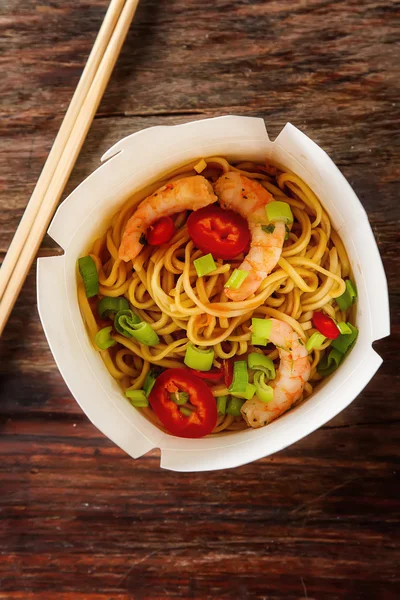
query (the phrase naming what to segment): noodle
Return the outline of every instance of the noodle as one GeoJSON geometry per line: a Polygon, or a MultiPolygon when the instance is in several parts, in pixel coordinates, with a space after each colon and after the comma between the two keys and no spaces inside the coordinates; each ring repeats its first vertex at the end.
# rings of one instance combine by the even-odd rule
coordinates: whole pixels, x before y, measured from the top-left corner
{"type": "MultiPolygon", "coordinates": [[[[185,224],[176,231],[168,246],[146,246],[132,262],[125,262],[118,258],[118,250],[126,223],[141,200],[160,186],[183,177],[196,175],[196,161],[176,170],[139,194],[135,194],[113,218],[109,227],[92,245],[89,251],[98,271],[100,297],[125,296],[139,317],[150,324],[161,340],[155,347],[148,347],[117,333],[112,335],[118,344],[100,353],[108,371],[119,383],[123,391],[141,389],[151,365],[167,368],[181,367],[188,343],[203,347],[214,347],[214,366],[220,366],[223,360],[246,354],[251,346],[251,318],[273,317],[290,325],[304,344],[315,330],[311,318],[314,310],[321,310],[337,320],[346,321],[347,313],[340,310],[334,301],[346,288],[344,278],[350,274],[349,260],[342,242],[315,194],[300,178],[292,173],[248,161],[233,165],[221,156],[205,159],[207,166],[201,174],[213,182],[223,173],[235,171],[258,181],[278,200],[286,202],[291,206],[294,220],[278,263],[253,296],[243,301],[229,301],[223,289],[233,269],[240,266],[244,255],[230,261],[216,260],[216,271],[199,278],[192,262],[203,254],[195,247],[185,224]]],[[[102,327],[92,300],[87,300],[82,283],[78,284],[78,301],[91,341],[102,327]]],[[[327,339],[321,347],[310,351],[311,375],[297,404],[312,394],[314,387],[321,379],[316,369],[331,340],[327,339]]],[[[220,414],[214,432],[237,431],[248,427],[242,417],[220,414]]],[[[142,408],[143,414],[159,427],[164,429],[151,408],[142,408]]],[[[217,398],[229,393],[224,385],[212,384],[212,393],[217,398]]],[[[277,361],[278,351],[274,348],[266,354],[273,360],[277,361]]]]}

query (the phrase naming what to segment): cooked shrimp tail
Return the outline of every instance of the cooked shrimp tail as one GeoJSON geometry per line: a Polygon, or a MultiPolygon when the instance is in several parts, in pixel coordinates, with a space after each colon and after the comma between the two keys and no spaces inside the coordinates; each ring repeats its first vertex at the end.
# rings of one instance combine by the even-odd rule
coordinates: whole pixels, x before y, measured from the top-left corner
{"type": "Polygon", "coordinates": [[[201,175],[182,178],[163,186],[142,201],[128,221],[124,231],[119,249],[119,258],[127,262],[133,259],[139,254],[143,247],[142,241],[149,226],[160,218],[187,210],[197,210],[217,201],[211,184],[201,175]]]}
{"type": "Polygon", "coordinates": [[[278,349],[280,360],[280,365],[275,379],[268,384],[274,389],[273,401],[265,403],[258,399],[256,395],[251,399],[245,402],[240,410],[249,427],[258,428],[266,425],[287,411],[301,396],[310,375],[310,363],[307,350],[296,332],[285,322],[275,319],[271,319],[272,325],[270,336],[270,340],[278,349]]]}
{"type": "Polygon", "coordinates": [[[279,221],[270,225],[266,216],[265,207],[269,202],[273,201],[273,196],[258,182],[233,171],[223,174],[213,186],[223,208],[231,209],[237,212],[248,221],[251,235],[250,250],[239,268],[250,273],[238,290],[225,289],[225,293],[230,300],[240,301],[245,300],[255,292],[263,281],[276,265],[280,258],[285,236],[285,224],[279,221]]]}

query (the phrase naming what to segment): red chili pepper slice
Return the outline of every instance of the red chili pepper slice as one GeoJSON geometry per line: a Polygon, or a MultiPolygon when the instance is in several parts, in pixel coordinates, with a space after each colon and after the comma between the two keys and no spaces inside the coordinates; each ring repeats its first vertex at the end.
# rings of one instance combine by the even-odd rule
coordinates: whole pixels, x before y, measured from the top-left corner
{"type": "Polygon", "coordinates": [[[225,210],[215,205],[211,205],[194,212],[189,216],[187,223],[189,233],[196,247],[206,253],[211,253],[214,258],[229,259],[233,259],[244,251],[250,240],[250,233],[248,225],[245,219],[238,214],[230,210],[225,210]]]}
{"type": "Polygon", "coordinates": [[[225,387],[229,388],[232,383],[233,377],[233,361],[229,360],[230,359],[226,359],[223,361],[223,365],[222,367],[224,375],[224,379],[225,387]]]}
{"type": "Polygon", "coordinates": [[[186,369],[175,368],[168,369],[158,376],[149,396],[150,405],[161,422],[170,433],[179,437],[190,438],[198,438],[210,434],[215,427],[217,420],[217,408],[215,399],[206,383],[186,369]],[[190,416],[183,415],[179,407],[170,397],[168,389],[175,389],[175,385],[179,391],[188,393],[191,404],[195,409],[190,416]]]}
{"type": "Polygon", "coordinates": [[[173,221],[171,217],[167,216],[168,217],[163,217],[151,225],[148,229],[146,237],[147,241],[150,245],[161,245],[168,242],[173,236],[175,232],[175,226],[173,221]]]}
{"type": "Polygon", "coordinates": [[[217,381],[223,378],[223,373],[221,369],[213,368],[208,371],[199,371],[188,367],[189,372],[190,372],[195,375],[202,379],[204,379],[212,381],[217,381]]]}
{"type": "Polygon", "coordinates": [[[317,330],[321,333],[326,337],[330,339],[336,339],[340,335],[340,331],[335,323],[332,318],[320,311],[317,311],[313,313],[312,321],[317,330]]]}

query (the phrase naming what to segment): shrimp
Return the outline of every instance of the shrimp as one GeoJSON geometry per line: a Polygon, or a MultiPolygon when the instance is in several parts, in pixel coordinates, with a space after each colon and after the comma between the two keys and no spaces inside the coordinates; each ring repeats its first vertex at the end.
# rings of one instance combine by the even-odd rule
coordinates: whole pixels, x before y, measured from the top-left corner
{"type": "Polygon", "coordinates": [[[158,219],[189,209],[194,211],[216,202],[217,198],[213,191],[212,185],[201,175],[197,175],[183,178],[165,185],[143,200],[126,224],[119,249],[119,258],[126,262],[133,259],[139,254],[143,247],[142,241],[149,226],[158,219]]]}
{"type": "Polygon", "coordinates": [[[256,292],[261,283],[273,269],[280,258],[285,236],[285,224],[281,221],[269,225],[264,229],[268,222],[265,211],[265,206],[275,198],[259,183],[236,172],[228,172],[221,176],[214,185],[215,192],[219,198],[222,208],[232,209],[237,212],[248,221],[251,235],[251,241],[250,250],[240,266],[241,270],[250,271],[248,275],[238,290],[225,288],[225,294],[233,301],[243,301],[256,292]]]}
{"type": "Polygon", "coordinates": [[[272,324],[270,340],[278,349],[280,360],[280,364],[275,380],[268,383],[274,390],[273,400],[265,404],[255,396],[243,404],[241,412],[248,425],[254,428],[259,428],[271,422],[289,409],[293,404],[302,395],[304,387],[310,375],[310,362],[308,356],[308,351],[296,332],[285,322],[271,318],[272,324]]]}

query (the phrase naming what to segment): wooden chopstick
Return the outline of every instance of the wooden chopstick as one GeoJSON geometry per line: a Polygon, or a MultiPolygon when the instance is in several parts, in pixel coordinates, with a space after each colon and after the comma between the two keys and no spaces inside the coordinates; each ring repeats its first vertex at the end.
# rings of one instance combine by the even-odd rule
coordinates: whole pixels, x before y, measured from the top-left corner
{"type": "Polygon", "coordinates": [[[4,289],[0,302],[0,336],[2,332],[52,217],[86,136],[107,84],[136,10],[139,0],[113,0],[110,6],[89,59],[90,63],[87,77],[91,79],[89,87],[86,81],[81,85],[78,99],[73,98],[73,111],[68,110],[62,128],[68,115],[68,122],[60,137],[61,129],[56,139],[57,145],[52,157],[53,148],[34,192],[35,198],[31,206],[31,199],[24,215],[24,223],[22,229],[18,228],[0,271],[6,266],[3,283],[4,289]],[[104,50],[100,61],[92,57],[96,44],[98,51],[104,50]],[[46,167],[51,155],[50,167],[46,167]],[[100,34],[102,39],[97,44],[100,34]],[[43,181],[39,182],[44,172],[43,181]],[[11,258],[7,258],[11,251],[11,258]],[[108,33],[112,30],[111,37],[108,33]]]}
{"type": "Polygon", "coordinates": [[[2,264],[0,271],[0,300],[4,292],[25,242],[58,163],[68,138],[76,121],[78,115],[98,68],[103,55],[111,37],[113,30],[122,10],[125,0],[112,0],[109,7],[70,104],[42,171],[2,264]]]}

